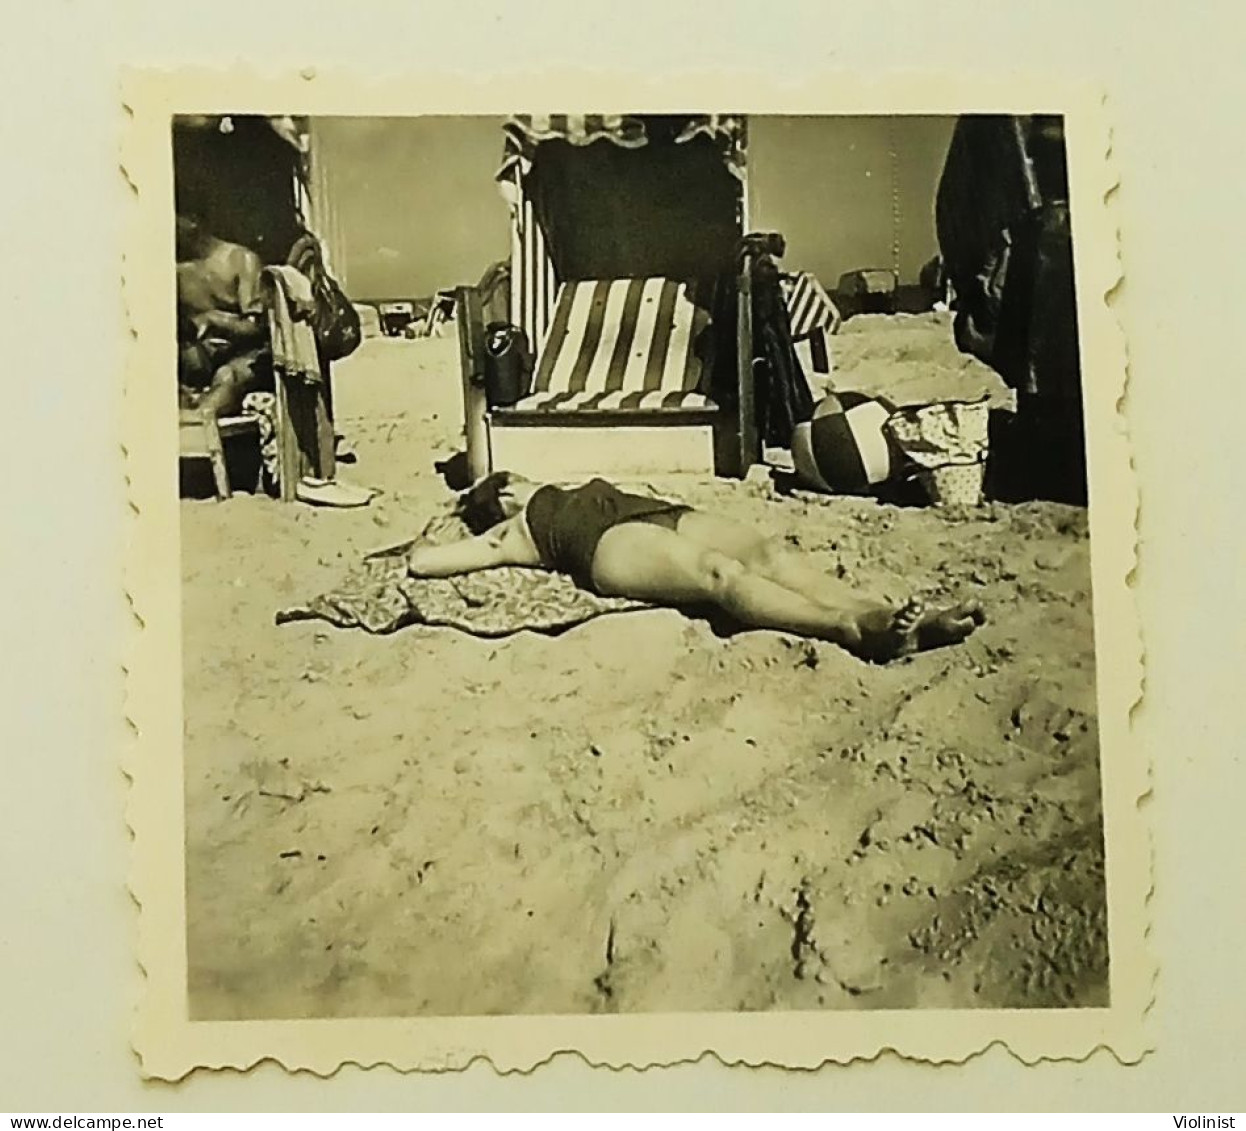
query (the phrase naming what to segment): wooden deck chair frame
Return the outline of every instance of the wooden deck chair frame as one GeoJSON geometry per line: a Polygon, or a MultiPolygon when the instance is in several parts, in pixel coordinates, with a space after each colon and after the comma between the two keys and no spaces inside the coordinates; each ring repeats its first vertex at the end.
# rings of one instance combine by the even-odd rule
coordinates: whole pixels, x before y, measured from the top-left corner
{"type": "MultiPolygon", "coordinates": [[[[321,361],[322,381],[315,385],[291,376],[274,363],[275,425],[277,463],[278,497],[283,502],[295,501],[298,482],[308,475],[331,480],[335,474],[335,432],[329,417],[325,391],[330,378],[329,365],[321,361]]],[[[210,462],[217,500],[230,499],[233,494],[223,442],[235,436],[251,434],[259,444],[259,427],[255,417],[238,415],[219,418],[179,422],[180,456],[182,460],[205,459],[210,462]]],[[[262,489],[263,471],[261,467],[257,491],[262,489]]],[[[270,337],[273,314],[269,312],[270,337]]]]}
{"type": "Polygon", "coordinates": [[[207,460],[211,467],[216,498],[220,501],[231,499],[233,491],[225,455],[225,441],[235,436],[254,435],[258,440],[258,423],[252,416],[231,416],[218,419],[205,418],[194,421],[179,420],[180,460],[207,460]]]}
{"type": "Polygon", "coordinates": [[[742,477],[762,453],[756,419],[753,356],[751,257],[745,257],[735,283],[736,331],[735,387],[732,406],[664,414],[660,423],[643,413],[600,413],[566,416],[551,414],[549,424],[508,422],[506,416],[492,412],[487,404],[485,327],[480,294],[476,287],[464,286],[456,290],[456,320],[459,336],[467,459],[473,481],[498,469],[524,470],[538,464],[547,479],[594,472],[662,473],[705,470],[706,463],[723,474],[742,477]],[[615,453],[603,449],[613,445],[615,453]]]}

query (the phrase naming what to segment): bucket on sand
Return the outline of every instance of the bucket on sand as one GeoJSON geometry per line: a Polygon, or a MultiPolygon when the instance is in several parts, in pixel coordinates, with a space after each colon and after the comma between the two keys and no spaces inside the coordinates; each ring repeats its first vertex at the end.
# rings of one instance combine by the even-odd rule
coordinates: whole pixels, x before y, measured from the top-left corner
{"type": "Polygon", "coordinates": [[[931,500],[936,506],[976,506],[982,504],[984,474],[988,443],[989,407],[987,398],[972,402],[950,401],[900,408],[888,418],[887,428],[895,444],[912,465],[931,500]]]}
{"type": "Polygon", "coordinates": [[[977,507],[983,502],[983,489],[985,466],[983,461],[952,464],[918,472],[918,478],[935,506],[954,506],[977,507]]]}

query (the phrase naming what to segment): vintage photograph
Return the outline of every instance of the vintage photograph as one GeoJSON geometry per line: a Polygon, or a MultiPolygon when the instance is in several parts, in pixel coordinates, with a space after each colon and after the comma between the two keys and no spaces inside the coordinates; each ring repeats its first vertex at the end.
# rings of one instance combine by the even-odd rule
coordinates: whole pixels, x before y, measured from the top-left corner
{"type": "Polygon", "coordinates": [[[340,1062],[530,1065],[559,1047],[633,1065],[710,1049],[791,1064],[897,1049],[953,1057],[1001,1039],[1024,1055],[1060,1055],[1135,1034],[1147,981],[1138,959],[1145,872],[1135,818],[1145,776],[1122,743],[1137,670],[1126,589],[1133,521],[1114,409],[1124,384],[1102,306],[1115,261],[1102,229],[1096,135],[1062,113],[880,112],[361,113],[364,102],[246,100],[244,113],[190,96],[150,105],[127,166],[140,208],[126,283],[138,341],[129,434],[141,655],[130,676],[140,961],[150,982],[138,1040],[146,1064],[251,1063],[262,1055],[327,1071],[340,1062]]]}
{"type": "Polygon", "coordinates": [[[176,215],[179,416],[184,624],[187,933],[190,1016],[203,1019],[787,1009],[1057,1008],[1108,1004],[1109,967],[1078,333],[1062,120],[1058,116],[949,118],[552,114],[408,119],[180,116],[172,124],[176,215]]]}

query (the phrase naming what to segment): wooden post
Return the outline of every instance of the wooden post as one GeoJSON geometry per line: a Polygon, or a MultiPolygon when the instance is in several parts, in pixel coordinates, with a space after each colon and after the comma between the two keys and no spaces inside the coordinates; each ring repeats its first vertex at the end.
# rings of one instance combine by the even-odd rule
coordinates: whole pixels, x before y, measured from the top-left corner
{"type": "Polygon", "coordinates": [[[747,254],[742,257],[742,265],[737,282],[737,404],[738,420],[737,429],[739,466],[737,474],[742,477],[747,474],[749,467],[760,458],[761,453],[757,428],[753,360],[753,329],[751,272],[753,259],[747,254]]]}
{"type": "Polygon", "coordinates": [[[459,334],[466,448],[469,472],[474,482],[491,472],[491,463],[487,418],[487,401],[485,387],[485,341],[480,295],[475,287],[458,287],[455,293],[456,319],[459,334]]]}
{"type": "Polygon", "coordinates": [[[829,331],[818,327],[810,336],[810,344],[812,367],[817,373],[830,374],[830,362],[827,338],[829,331]]]}
{"type": "Polygon", "coordinates": [[[315,446],[316,472],[321,479],[334,480],[336,476],[336,432],[332,415],[331,364],[320,358],[321,381],[320,386],[309,390],[315,401],[315,446]]]}
{"type": "Polygon", "coordinates": [[[227,500],[233,497],[223,447],[223,443],[214,411],[209,410],[203,413],[203,432],[206,450],[210,461],[218,500],[227,500]]]}
{"type": "Polygon", "coordinates": [[[297,485],[302,475],[302,462],[295,425],[292,419],[292,406],[290,402],[287,375],[274,361],[273,371],[276,408],[274,424],[276,432],[278,493],[282,502],[294,502],[297,485]]]}
{"type": "MultiPolygon", "coordinates": [[[[307,382],[299,378],[292,379],[274,359],[273,373],[276,402],[276,433],[279,499],[285,502],[295,501],[298,482],[308,474],[324,480],[333,480],[336,474],[335,433],[328,405],[328,382],[331,376],[329,364],[321,360],[321,382],[307,382]]],[[[273,336],[274,313],[269,311],[270,341],[273,336]]]]}

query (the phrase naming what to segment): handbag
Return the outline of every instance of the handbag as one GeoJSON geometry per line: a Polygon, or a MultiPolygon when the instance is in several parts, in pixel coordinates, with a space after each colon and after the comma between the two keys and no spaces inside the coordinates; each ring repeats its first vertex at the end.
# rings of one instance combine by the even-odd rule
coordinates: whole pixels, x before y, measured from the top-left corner
{"type": "Polygon", "coordinates": [[[358,314],[346,294],[325,267],[322,248],[314,235],[306,233],[293,244],[287,263],[306,276],[311,284],[314,308],[310,321],[322,359],[330,362],[339,360],[354,352],[362,342],[362,328],[358,314]]]}

